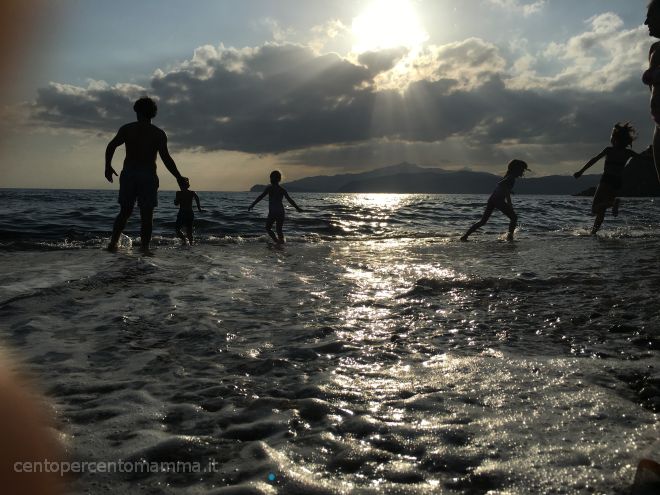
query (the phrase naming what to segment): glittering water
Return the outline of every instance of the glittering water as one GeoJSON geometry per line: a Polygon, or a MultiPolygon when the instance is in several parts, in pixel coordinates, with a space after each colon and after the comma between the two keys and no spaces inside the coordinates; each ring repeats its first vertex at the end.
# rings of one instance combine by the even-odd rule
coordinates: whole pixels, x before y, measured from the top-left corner
{"type": "MultiPolygon", "coordinates": [[[[198,246],[182,249],[172,234],[176,211],[170,205],[174,195],[163,192],[156,222],[156,256],[144,257],[128,246],[114,256],[103,251],[115,211],[115,193],[92,191],[0,191],[5,210],[0,218],[1,243],[0,323],[4,340],[38,377],[55,406],[73,460],[193,461],[206,467],[201,472],[85,473],[75,481],[79,493],[256,493],[309,494],[342,493],[626,493],[640,457],[659,457],[657,412],[660,407],[659,317],[660,265],[660,206],[652,199],[624,199],[619,218],[607,218],[601,236],[589,237],[588,198],[514,196],[521,225],[514,243],[501,242],[507,220],[498,214],[466,244],[456,240],[480,215],[485,196],[295,194],[305,213],[291,213],[284,228],[290,242],[283,250],[269,247],[262,232],[264,211],[245,211],[255,194],[199,193],[207,212],[197,217],[198,246]]],[[[134,220],[127,232],[137,246],[138,222],[134,220]]]]}

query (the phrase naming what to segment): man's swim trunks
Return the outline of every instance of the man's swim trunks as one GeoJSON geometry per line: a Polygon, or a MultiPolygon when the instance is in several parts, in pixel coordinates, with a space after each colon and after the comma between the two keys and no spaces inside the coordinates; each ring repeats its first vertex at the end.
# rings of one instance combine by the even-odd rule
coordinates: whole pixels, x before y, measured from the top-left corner
{"type": "Polygon", "coordinates": [[[120,184],[118,200],[119,204],[126,207],[130,207],[134,206],[136,200],[140,208],[155,208],[158,203],[157,193],[159,185],[159,180],[156,174],[151,170],[145,170],[133,168],[124,168],[121,173],[119,180],[120,184]]]}

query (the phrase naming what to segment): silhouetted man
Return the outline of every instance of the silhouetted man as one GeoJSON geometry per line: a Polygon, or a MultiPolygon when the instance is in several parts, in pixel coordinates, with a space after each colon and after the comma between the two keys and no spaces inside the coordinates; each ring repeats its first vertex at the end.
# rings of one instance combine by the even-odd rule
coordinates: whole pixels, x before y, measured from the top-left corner
{"type": "Polygon", "coordinates": [[[111,165],[114,153],[117,147],[125,143],[126,153],[123,169],[119,178],[120,185],[118,199],[121,209],[114,223],[112,236],[108,247],[108,251],[116,251],[119,238],[133,210],[136,199],[140,208],[141,222],[141,250],[148,254],[152,231],[153,211],[157,204],[157,193],[159,182],[156,172],[156,156],[158,152],[167,169],[172,173],[179,183],[188,179],[181,176],[167,148],[167,137],[165,132],[151,123],[157,112],[157,107],[154,101],[146,96],[137,100],[133,107],[137,115],[137,122],[126,124],[119,129],[117,134],[108,144],[105,155],[105,176],[109,182],[113,182],[113,175],[118,175],[111,165]]]}

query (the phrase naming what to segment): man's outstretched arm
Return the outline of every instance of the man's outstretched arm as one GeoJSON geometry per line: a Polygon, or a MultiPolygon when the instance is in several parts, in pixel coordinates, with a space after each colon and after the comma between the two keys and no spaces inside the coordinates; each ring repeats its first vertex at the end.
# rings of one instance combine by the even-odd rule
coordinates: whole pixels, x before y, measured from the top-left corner
{"type": "Polygon", "coordinates": [[[179,183],[186,178],[182,176],[177,167],[173,159],[169,153],[167,145],[167,136],[163,133],[161,142],[158,150],[162,161],[165,166],[170,173],[176,178],[179,183]]]}
{"type": "Polygon", "coordinates": [[[118,175],[111,165],[112,159],[116,148],[124,144],[125,140],[123,136],[123,128],[120,128],[116,136],[111,140],[107,146],[105,154],[105,176],[108,181],[112,183],[113,181],[113,175],[118,175]]]}

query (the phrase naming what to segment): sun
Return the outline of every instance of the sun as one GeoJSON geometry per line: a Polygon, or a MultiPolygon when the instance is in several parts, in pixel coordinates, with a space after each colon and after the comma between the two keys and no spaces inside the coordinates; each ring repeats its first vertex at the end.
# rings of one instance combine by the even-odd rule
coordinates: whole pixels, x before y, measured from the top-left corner
{"type": "Polygon", "coordinates": [[[355,40],[352,51],[358,53],[402,46],[413,49],[418,47],[428,39],[428,35],[421,24],[416,11],[411,0],[375,0],[359,15],[352,22],[352,33],[355,40]]]}

